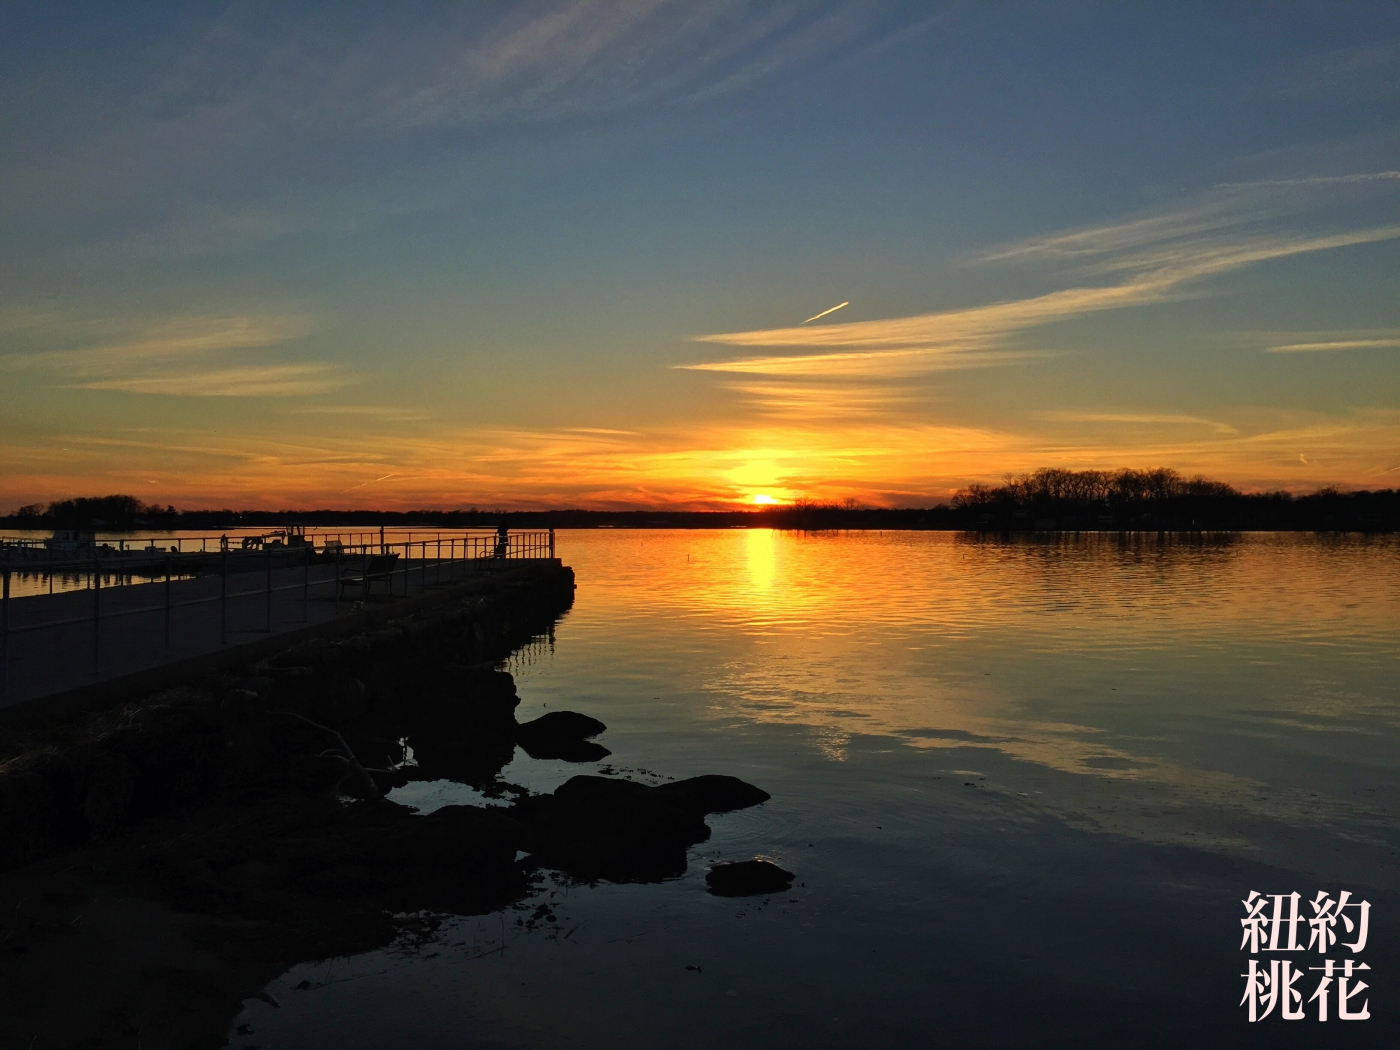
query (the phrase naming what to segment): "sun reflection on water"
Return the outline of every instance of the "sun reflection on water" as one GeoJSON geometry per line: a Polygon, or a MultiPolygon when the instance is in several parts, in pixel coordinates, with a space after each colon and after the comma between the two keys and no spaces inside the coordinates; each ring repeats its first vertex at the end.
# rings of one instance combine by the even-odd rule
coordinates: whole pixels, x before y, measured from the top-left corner
{"type": "Polygon", "coordinates": [[[1098,535],[1015,540],[946,533],[785,533],[763,529],[702,532],[568,533],[559,542],[579,574],[579,599],[567,627],[612,648],[621,628],[620,659],[653,663],[702,697],[710,717],[727,724],[806,726],[819,753],[840,761],[855,736],[885,736],[930,753],[972,748],[1010,758],[1026,777],[1054,775],[1100,785],[1159,810],[1164,788],[1176,806],[1241,806],[1280,819],[1327,819],[1313,792],[1328,762],[1361,760],[1388,769],[1399,732],[1400,545],[1391,539],[1337,541],[1289,535],[1188,538],[1098,535]]]}

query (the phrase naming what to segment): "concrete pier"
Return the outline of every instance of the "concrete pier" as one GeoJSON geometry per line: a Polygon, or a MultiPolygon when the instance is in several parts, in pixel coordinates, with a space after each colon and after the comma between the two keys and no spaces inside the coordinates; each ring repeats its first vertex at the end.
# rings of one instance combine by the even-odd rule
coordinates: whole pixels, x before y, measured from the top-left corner
{"type": "Polygon", "coordinates": [[[558,569],[558,559],[543,559],[397,562],[391,575],[367,581],[339,579],[335,564],[310,564],[239,573],[10,599],[0,672],[5,676],[2,707],[57,714],[161,687],[164,682],[257,660],[260,653],[284,646],[300,635],[326,635],[354,629],[423,604],[462,597],[492,578],[558,569]]]}

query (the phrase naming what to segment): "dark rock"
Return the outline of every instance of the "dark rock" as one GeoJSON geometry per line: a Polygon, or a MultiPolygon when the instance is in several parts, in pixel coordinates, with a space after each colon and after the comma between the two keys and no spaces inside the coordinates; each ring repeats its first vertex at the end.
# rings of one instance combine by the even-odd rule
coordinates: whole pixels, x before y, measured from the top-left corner
{"type": "Polygon", "coordinates": [[[783,892],[789,889],[796,875],[762,859],[719,864],[711,868],[705,879],[712,894],[727,897],[749,896],[783,892]]]}
{"type": "Polygon", "coordinates": [[[569,780],[552,794],[522,799],[510,811],[526,828],[526,848],[541,862],[583,879],[605,879],[617,882],[654,881],[685,872],[687,847],[708,838],[711,832],[700,813],[639,783],[580,775],[569,780]]]}
{"type": "Polygon", "coordinates": [[[644,784],[626,780],[615,780],[597,776],[579,775],[571,778],[555,790],[554,797],[572,802],[604,805],[649,804],[655,790],[644,784]]]}
{"type": "Polygon", "coordinates": [[[533,738],[581,740],[593,738],[606,730],[606,726],[601,721],[579,713],[570,711],[554,711],[518,726],[518,739],[533,738]]]}
{"type": "Polygon", "coordinates": [[[607,729],[603,723],[586,715],[568,711],[552,712],[519,726],[516,731],[516,740],[531,757],[538,759],[558,759],[568,761],[599,761],[612,753],[603,746],[588,740],[607,729]]]}
{"type": "Polygon", "coordinates": [[[755,805],[768,801],[771,797],[768,793],[735,777],[722,775],[704,775],[663,785],[652,789],[661,795],[702,813],[722,813],[755,805]]]}
{"type": "Polygon", "coordinates": [[[407,716],[414,729],[422,733],[455,735],[490,730],[513,737],[516,730],[514,712],[520,701],[511,674],[489,668],[450,668],[450,672],[439,687],[414,698],[408,706],[407,716]]]}
{"type": "Polygon", "coordinates": [[[484,731],[459,735],[449,734],[415,733],[408,738],[418,766],[414,779],[449,779],[479,787],[492,781],[514,756],[514,743],[509,736],[484,731]]]}

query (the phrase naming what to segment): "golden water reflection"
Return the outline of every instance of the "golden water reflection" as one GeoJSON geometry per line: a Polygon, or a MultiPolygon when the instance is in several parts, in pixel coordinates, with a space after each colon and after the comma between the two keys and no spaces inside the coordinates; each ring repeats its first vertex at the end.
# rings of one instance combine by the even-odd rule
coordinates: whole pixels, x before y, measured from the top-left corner
{"type": "MultiPolygon", "coordinates": [[[[1397,820],[1371,782],[1394,779],[1400,728],[1400,547],[1394,540],[1267,534],[1188,538],[1098,535],[1015,540],[947,533],[802,534],[731,530],[565,534],[560,547],[579,573],[579,596],[569,629],[586,637],[627,632],[633,655],[666,662],[668,646],[689,655],[676,664],[678,677],[704,698],[710,718],[809,727],[818,750],[839,762],[856,736],[892,736],[908,746],[1002,759],[991,787],[1050,806],[1074,819],[1150,837],[1201,836],[1198,809],[1228,807],[1253,818],[1318,825],[1345,817],[1393,829],[1397,820]]],[[[1213,834],[1237,836],[1217,819],[1213,834]]]]}

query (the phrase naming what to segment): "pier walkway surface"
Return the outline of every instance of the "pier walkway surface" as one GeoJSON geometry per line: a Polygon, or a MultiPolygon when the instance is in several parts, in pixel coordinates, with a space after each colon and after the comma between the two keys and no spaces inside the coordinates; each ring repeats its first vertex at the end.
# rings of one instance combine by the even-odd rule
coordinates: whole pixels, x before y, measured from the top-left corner
{"type": "Polygon", "coordinates": [[[0,708],[51,697],[57,701],[142,679],[155,686],[159,676],[140,673],[182,666],[207,672],[251,653],[269,638],[289,643],[295,634],[318,627],[334,633],[337,619],[348,629],[381,610],[386,612],[434,593],[466,592],[489,576],[558,564],[555,558],[440,562],[400,559],[390,573],[346,578],[331,564],[309,564],[246,572],[19,597],[7,601],[7,627],[0,667],[4,680],[0,708]]]}

